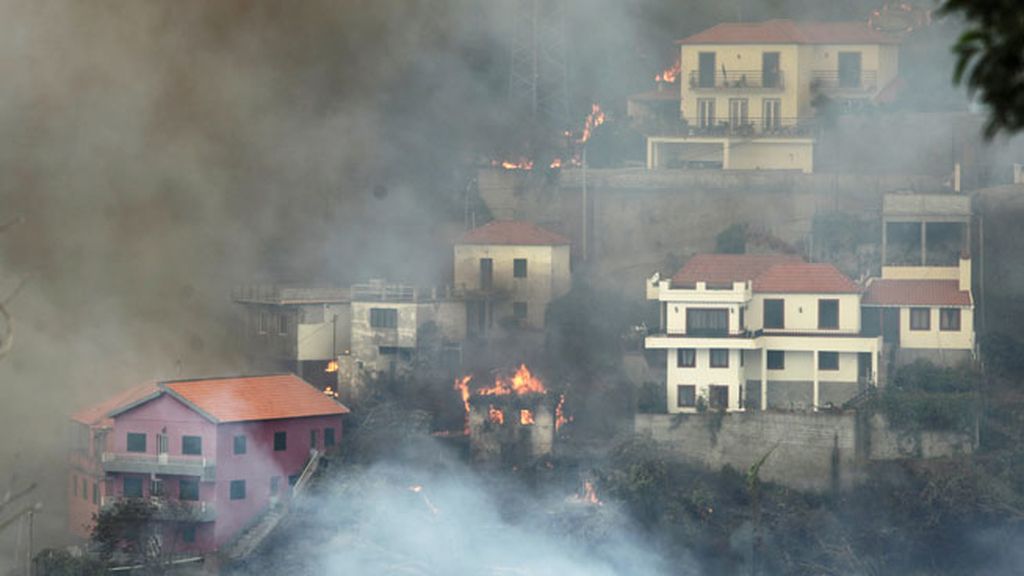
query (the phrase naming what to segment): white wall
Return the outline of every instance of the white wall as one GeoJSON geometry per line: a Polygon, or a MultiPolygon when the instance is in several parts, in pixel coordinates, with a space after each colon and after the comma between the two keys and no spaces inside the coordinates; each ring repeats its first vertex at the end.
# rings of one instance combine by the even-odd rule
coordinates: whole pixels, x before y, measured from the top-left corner
{"type": "MultiPolygon", "coordinates": [[[[740,389],[743,382],[743,366],[741,366],[741,350],[729,349],[729,366],[724,368],[711,368],[710,363],[710,348],[696,349],[696,366],[692,368],[680,368],[677,364],[677,351],[671,349],[667,351],[668,410],[673,413],[686,412],[695,412],[697,408],[682,408],[678,406],[677,385],[696,385],[696,397],[709,398],[709,385],[724,385],[729,387],[729,410],[737,410],[741,408],[740,399],[740,389]]],[[[723,340],[722,347],[728,346],[728,342],[723,340]]]]}
{"type": "Polygon", "coordinates": [[[810,139],[766,140],[734,140],[730,142],[728,152],[728,164],[724,166],[725,169],[748,170],[798,170],[804,173],[813,173],[813,157],[814,141],[810,139]]]}
{"type": "Polygon", "coordinates": [[[973,308],[961,308],[961,323],[959,331],[940,331],[940,308],[936,307],[929,308],[930,312],[930,329],[926,331],[910,330],[910,307],[901,307],[900,312],[900,347],[911,349],[973,349],[974,345],[973,318],[973,308]]]}
{"type": "Polygon", "coordinates": [[[749,330],[763,329],[763,311],[765,299],[784,299],[784,329],[778,331],[837,333],[860,333],[860,294],[777,294],[755,293],[746,314],[749,330]],[[839,330],[818,330],[818,302],[821,298],[839,300],[839,330]]]}

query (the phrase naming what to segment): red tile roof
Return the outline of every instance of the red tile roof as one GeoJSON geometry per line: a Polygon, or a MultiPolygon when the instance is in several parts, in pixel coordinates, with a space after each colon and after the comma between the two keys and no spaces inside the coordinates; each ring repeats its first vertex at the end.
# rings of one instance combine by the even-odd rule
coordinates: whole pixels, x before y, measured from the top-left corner
{"type": "Polygon", "coordinates": [[[677,44],[860,44],[897,44],[898,39],[873,29],[865,21],[841,22],[816,22],[775,19],[756,23],[722,23],[677,41],[677,44]]]}
{"type": "Polygon", "coordinates": [[[693,284],[697,282],[720,283],[752,281],[754,292],[783,293],[857,293],[861,291],[855,283],[830,264],[808,263],[793,255],[765,255],[699,254],[691,258],[687,263],[672,279],[672,285],[693,284]]]}
{"type": "Polygon", "coordinates": [[[161,386],[179,399],[219,422],[253,421],[344,414],[350,412],[347,408],[319,391],[308,383],[293,374],[163,382],[161,386]]]}
{"type": "Polygon", "coordinates": [[[72,414],[73,420],[89,426],[97,426],[108,427],[113,425],[109,414],[141,402],[149,398],[154,398],[162,393],[155,383],[150,382],[123,391],[110,397],[103,401],[82,409],[72,414]]]}
{"type": "Polygon", "coordinates": [[[860,293],[860,287],[831,264],[811,263],[800,262],[775,265],[756,277],[753,282],[753,291],[763,293],[860,293]]]}
{"type": "Polygon", "coordinates": [[[555,233],[529,222],[513,220],[495,220],[465,233],[457,244],[483,245],[570,245],[570,240],[562,235],[555,233]]]}
{"type": "Polygon", "coordinates": [[[886,306],[971,306],[971,296],[969,292],[960,290],[958,280],[909,280],[887,279],[873,279],[868,286],[862,302],[863,305],[886,306]]]}

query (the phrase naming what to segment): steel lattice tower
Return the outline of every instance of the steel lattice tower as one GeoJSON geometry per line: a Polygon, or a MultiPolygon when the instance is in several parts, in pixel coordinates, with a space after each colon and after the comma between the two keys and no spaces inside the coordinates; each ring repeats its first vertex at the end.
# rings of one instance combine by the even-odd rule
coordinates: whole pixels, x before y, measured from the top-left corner
{"type": "Polygon", "coordinates": [[[528,115],[537,124],[548,125],[561,131],[568,128],[569,110],[565,25],[565,0],[510,0],[512,11],[512,39],[510,61],[509,102],[514,111],[528,115]]]}

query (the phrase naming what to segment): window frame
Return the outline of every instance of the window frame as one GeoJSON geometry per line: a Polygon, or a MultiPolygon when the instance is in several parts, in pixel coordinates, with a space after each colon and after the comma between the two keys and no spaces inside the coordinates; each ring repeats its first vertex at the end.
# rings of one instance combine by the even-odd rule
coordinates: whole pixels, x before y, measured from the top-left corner
{"type": "Polygon", "coordinates": [[[840,361],[839,352],[835,351],[818,351],[817,366],[818,371],[838,371],[840,368],[840,361]],[[824,358],[834,358],[834,364],[830,363],[826,366],[823,362],[824,358]]]}
{"type": "MultiPolygon", "coordinates": [[[[717,337],[728,336],[729,332],[729,308],[720,308],[716,307],[708,308],[687,307],[685,310],[685,320],[686,334],[689,336],[704,336],[717,337]],[[720,316],[724,316],[724,328],[694,328],[692,320],[695,320],[700,314],[720,316]]],[[[704,322],[704,324],[711,324],[711,322],[704,322]]]]}
{"type": "Polygon", "coordinates": [[[287,451],[287,431],[275,431],[273,437],[273,451],[278,452],[287,451]]]}
{"type": "Polygon", "coordinates": [[[202,441],[202,436],[196,435],[182,435],[181,442],[181,454],[188,456],[200,456],[203,454],[202,441]],[[195,441],[195,446],[193,446],[189,443],[195,441]]]}
{"type": "Polygon", "coordinates": [[[909,330],[917,332],[926,332],[931,330],[931,307],[911,307],[909,310],[909,316],[908,320],[909,324],[909,330]],[[919,320],[922,316],[924,319],[923,324],[914,321],[916,316],[919,320]]]}
{"type": "Polygon", "coordinates": [[[525,258],[517,258],[513,260],[513,278],[528,278],[528,260],[525,258]]]}
{"type": "Polygon", "coordinates": [[[528,317],[528,302],[513,302],[513,317],[517,320],[526,320],[528,317]]]}
{"type": "Polygon", "coordinates": [[[784,350],[766,350],[766,370],[785,370],[785,359],[786,355],[784,350]],[[776,358],[778,361],[773,366],[772,358],[776,358]]]}
{"type": "Polygon", "coordinates": [[[392,308],[385,308],[373,307],[369,309],[369,323],[371,328],[378,329],[397,329],[398,325],[398,309],[392,308]]]}
{"type": "Polygon", "coordinates": [[[691,408],[696,406],[697,395],[696,394],[696,385],[688,384],[679,384],[677,387],[677,407],[682,408],[691,408]],[[690,400],[687,404],[683,402],[684,396],[688,396],[690,400]],[[684,389],[687,393],[687,395],[683,395],[684,389]]]}
{"type": "Polygon", "coordinates": [[[696,348],[679,348],[677,351],[677,368],[696,368],[696,348]],[[686,351],[690,353],[690,363],[683,363],[683,355],[686,351]]]}
{"type": "Polygon", "coordinates": [[[839,299],[833,298],[818,298],[818,320],[817,324],[819,330],[838,330],[840,326],[840,303],[839,299]],[[834,318],[834,325],[825,325],[825,314],[823,313],[826,305],[834,305],[835,309],[834,318]]]}
{"type": "Polygon", "coordinates": [[[479,278],[478,278],[480,289],[485,291],[493,289],[493,258],[480,258],[479,261],[479,278]]]}
{"type": "Polygon", "coordinates": [[[199,478],[195,477],[184,477],[178,480],[178,500],[183,501],[199,501],[200,495],[200,485],[199,478]]]}
{"type": "Polygon", "coordinates": [[[319,430],[314,428],[310,430],[310,449],[319,449],[320,445],[319,430]]]}
{"type": "Polygon", "coordinates": [[[127,475],[123,477],[122,486],[122,493],[125,498],[140,498],[144,497],[145,493],[143,482],[143,477],[127,475]],[[130,495],[129,490],[129,483],[131,481],[133,488],[130,495]],[[137,482],[137,492],[134,488],[137,482]]]}
{"type": "Polygon", "coordinates": [[[785,329],[785,298],[773,298],[769,299],[765,298],[763,302],[762,309],[763,316],[762,320],[763,328],[767,330],[770,329],[785,329]],[[774,320],[774,314],[769,315],[769,304],[778,304],[779,308],[778,313],[778,317],[779,321],[777,325],[769,323],[769,316],[774,320]]]}
{"type": "Polygon", "coordinates": [[[148,453],[148,435],[145,433],[131,432],[127,432],[126,437],[126,452],[133,453],[148,453]],[[141,437],[141,449],[132,447],[132,439],[138,441],[141,437]]]}
{"type": "Polygon", "coordinates": [[[717,410],[726,410],[729,406],[729,386],[725,385],[712,384],[708,386],[708,407],[717,410]],[[724,403],[717,402],[715,398],[717,393],[722,393],[724,390],[724,403]]]}
{"type": "Polygon", "coordinates": [[[235,435],[233,438],[233,455],[243,455],[247,454],[247,436],[243,435],[235,435]]]}
{"type": "Polygon", "coordinates": [[[181,539],[183,543],[188,544],[194,544],[196,541],[197,532],[197,528],[195,524],[186,524],[182,527],[181,534],[181,539]]]}
{"type": "Polygon", "coordinates": [[[229,484],[229,500],[233,501],[244,500],[246,499],[246,480],[242,479],[231,480],[229,484]]]}
{"type": "Polygon", "coordinates": [[[333,447],[336,443],[335,428],[331,427],[324,427],[324,445],[325,449],[328,448],[333,447]]]}
{"type": "Polygon", "coordinates": [[[728,368],[730,363],[730,349],[726,348],[713,348],[708,350],[709,360],[709,368],[728,368]],[[721,353],[724,352],[724,363],[716,363],[715,358],[715,352],[721,353]]]}
{"type": "Polygon", "coordinates": [[[960,308],[949,307],[939,308],[939,325],[940,331],[949,332],[958,332],[962,331],[962,312],[960,308]],[[955,323],[948,322],[946,318],[955,318],[955,323]]]}

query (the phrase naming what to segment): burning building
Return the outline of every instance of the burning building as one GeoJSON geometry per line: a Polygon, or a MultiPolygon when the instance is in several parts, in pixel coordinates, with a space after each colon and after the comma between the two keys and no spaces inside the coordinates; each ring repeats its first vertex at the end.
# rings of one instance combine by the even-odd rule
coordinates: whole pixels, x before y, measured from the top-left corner
{"type": "Polygon", "coordinates": [[[470,436],[471,458],[477,462],[519,463],[552,453],[556,431],[569,420],[564,416],[564,396],[550,393],[541,380],[532,374],[525,365],[520,365],[513,375],[496,377],[493,386],[471,389],[472,378],[468,376],[455,381],[455,389],[460,391],[466,412],[465,432],[470,436]]]}

